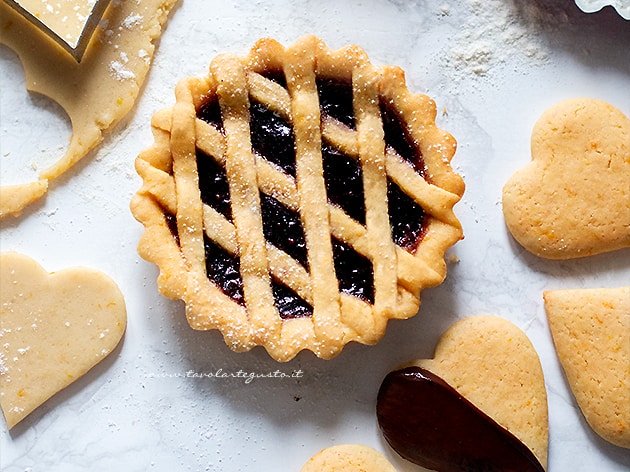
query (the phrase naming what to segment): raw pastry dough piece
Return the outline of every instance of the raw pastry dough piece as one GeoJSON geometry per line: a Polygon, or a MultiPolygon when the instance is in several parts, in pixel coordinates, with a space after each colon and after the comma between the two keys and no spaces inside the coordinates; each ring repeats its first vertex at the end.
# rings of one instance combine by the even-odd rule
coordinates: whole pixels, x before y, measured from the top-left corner
{"type": "Polygon", "coordinates": [[[532,161],[513,175],[503,187],[503,210],[507,227],[514,237],[523,247],[537,256],[552,259],[566,259],[587,256],[630,246],[630,120],[619,110],[604,101],[587,98],[577,98],[559,102],[544,112],[535,125],[531,137],[532,161]]]}
{"type": "Polygon", "coordinates": [[[560,290],[545,291],[543,295],[549,324],[558,356],[577,402],[586,420],[596,433],[606,440],[621,447],[630,448],[630,287],[611,288],[560,290]]]}
{"type": "Polygon", "coordinates": [[[104,131],[109,130],[124,117],[134,104],[150,66],[155,41],[159,36],[168,13],[178,0],[143,0],[142,2],[122,1],[112,2],[80,63],[51,39],[5,3],[0,1],[0,43],[7,45],[17,53],[24,67],[27,89],[48,96],[60,105],[69,115],[72,125],[72,136],[66,154],[40,174],[41,184],[34,186],[6,188],[0,195],[0,218],[10,214],[18,214],[23,208],[43,195],[46,180],[57,178],[102,141],[104,131]]]}
{"type": "Polygon", "coordinates": [[[302,468],[300,472],[396,472],[396,470],[388,460],[380,453],[371,447],[355,444],[348,444],[334,446],[324,449],[310,459],[302,468]]]}
{"type": "Polygon", "coordinates": [[[47,192],[48,186],[48,180],[38,180],[38,181],[15,185],[5,186],[0,187],[0,218],[8,214],[19,215],[24,207],[32,203],[40,198],[47,192]]]}
{"type": "Polygon", "coordinates": [[[101,272],[85,268],[72,268],[49,274],[37,262],[22,254],[10,252],[0,254],[0,404],[9,429],[14,426],[53,395],[74,382],[107,356],[118,344],[126,328],[126,310],[123,296],[118,287],[110,278],[101,272]]]}
{"type": "Polygon", "coordinates": [[[9,5],[22,12],[43,30],[55,41],[71,54],[79,63],[94,31],[102,19],[102,15],[112,1],[110,0],[7,0],[9,5]]]}

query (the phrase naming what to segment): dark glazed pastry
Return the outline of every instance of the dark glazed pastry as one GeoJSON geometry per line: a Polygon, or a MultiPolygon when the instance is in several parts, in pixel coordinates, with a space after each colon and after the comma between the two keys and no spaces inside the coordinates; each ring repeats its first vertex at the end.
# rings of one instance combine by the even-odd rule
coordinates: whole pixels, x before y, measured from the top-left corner
{"type": "Polygon", "coordinates": [[[243,351],[262,344],[276,360],[286,361],[305,348],[324,358],[334,357],[350,340],[372,345],[382,337],[389,318],[408,318],[418,311],[420,290],[441,283],[445,276],[444,251],[462,237],[461,227],[452,210],[464,191],[463,181],[448,165],[457,147],[454,138],[435,127],[436,104],[425,95],[413,95],[406,89],[403,71],[394,67],[374,67],[360,48],[352,46],[334,52],[316,37],[304,37],[287,49],[272,39],[261,39],[244,59],[224,53],[212,61],[208,77],[184,79],[176,88],[176,106],[153,116],[155,144],[137,158],[136,167],[145,182],[130,204],[134,215],[145,227],[138,253],[160,266],[159,289],[164,295],[184,300],[190,325],[196,329],[220,329],[232,350],[243,351]]]}
{"type": "Polygon", "coordinates": [[[379,391],[377,403],[377,418],[384,436],[393,449],[406,459],[424,467],[442,472],[480,471],[487,472],[545,472],[534,455],[520,440],[467,400],[440,378],[425,369],[413,366],[389,373],[383,382],[379,391]]]}
{"type": "Polygon", "coordinates": [[[541,363],[533,344],[521,329],[506,319],[490,315],[476,315],[459,320],[445,331],[438,341],[433,359],[418,359],[388,374],[383,381],[377,397],[377,418],[383,434],[392,447],[403,457],[418,464],[441,472],[462,471],[542,472],[547,468],[548,445],[548,416],[546,388],[541,363]]]}

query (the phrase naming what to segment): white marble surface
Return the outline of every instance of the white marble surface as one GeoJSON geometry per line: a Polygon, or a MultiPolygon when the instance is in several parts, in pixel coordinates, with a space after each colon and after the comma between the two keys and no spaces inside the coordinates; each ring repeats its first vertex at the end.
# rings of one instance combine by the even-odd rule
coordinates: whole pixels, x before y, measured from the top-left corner
{"type": "MultiPolygon", "coordinates": [[[[617,286],[630,281],[630,254],[627,250],[578,260],[556,262],[539,259],[523,251],[507,233],[501,211],[500,190],[509,175],[529,161],[529,137],[533,123],[545,109],[561,99],[583,95],[607,100],[630,116],[630,25],[609,8],[588,16],[571,1],[339,0],[243,1],[184,0],[173,13],[160,42],[148,80],[134,110],[99,147],[53,185],[47,197],[16,219],[2,221],[0,248],[28,253],[50,271],[80,264],[102,270],[117,281],[126,297],[129,320],[127,334],[117,350],[87,375],[49,401],[11,431],[0,425],[0,468],[5,472],[109,470],[202,471],[298,470],[319,449],[337,443],[365,443],[385,453],[400,471],[420,470],[391,451],[379,433],[374,412],[376,392],[384,375],[402,362],[431,355],[439,335],[457,318],[489,312],[512,320],[528,334],[540,354],[546,378],[550,418],[549,471],[623,471],[630,467],[630,452],[604,442],[587,427],[562,375],[546,324],[541,295],[544,289],[617,286]],[[411,320],[392,322],[383,340],[374,347],[350,345],[333,361],[321,361],[306,352],[287,364],[276,364],[260,349],[239,355],[228,350],[217,333],[192,332],[184,321],[182,304],[164,299],[156,290],[156,268],[138,257],[135,248],[142,229],[129,213],[128,202],[141,183],[133,168],[134,157],[152,142],[148,121],[155,110],[172,104],[174,84],[183,76],[204,74],[213,55],[226,50],[243,53],[261,36],[270,36],[288,44],[307,32],[321,36],[332,48],[355,42],[365,48],[374,63],[393,63],[405,68],[410,89],[432,95],[439,107],[438,124],[455,135],[460,145],[453,164],[466,180],[468,190],[456,209],[467,237],[449,252],[449,272],[445,284],[423,292],[420,314],[411,320]],[[254,379],[186,378],[186,372],[207,373],[219,370],[232,373],[303,372],[298,379],[254,379]]],[[[14,54],[0,47],[0,156],[2,184],[33,180],[35,171],[61,155],[70,134],[69,121],[55,104],[25,92],[21,68],[14,54]]]]}

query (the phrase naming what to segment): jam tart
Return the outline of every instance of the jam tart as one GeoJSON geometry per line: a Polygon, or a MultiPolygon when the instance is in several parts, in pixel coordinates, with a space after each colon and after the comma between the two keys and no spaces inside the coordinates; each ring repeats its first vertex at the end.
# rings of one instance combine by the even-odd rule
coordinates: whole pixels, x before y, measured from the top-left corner
{"type": "Polygon", "coordinates": [[[354,45],[332,51],[319,39],[309,35],[286,48],[273,39],[260,39],[245,58],[222,53],[211,62],[207,78],[185,78],[176,86],[174,107],[155,113],[152,122],[155,143],[136,158],[136,169],[144,183],[131,202],[132,215],[146,227],[138,247],[141,256],[159,266],[158,288],[164,296],[185,301],[189,326],[199,330],[220,329],[229,348],[240,352],[262,345],[275,360],[288,361],[302,350],[310,350],[321,358],[332,358],[350,341],[373,345],[383,336],[389,318],[409,318],[418,312],[421,289],[441,284],[446,274],[444,252],[464,236],[452,208],[464,192],[464,182],[449,166],[457,144],[451,135],[435,126],[436,105],[429,97],[408,92],[403,71],[395,66],[373,66],[362,49],[354,45]]]}

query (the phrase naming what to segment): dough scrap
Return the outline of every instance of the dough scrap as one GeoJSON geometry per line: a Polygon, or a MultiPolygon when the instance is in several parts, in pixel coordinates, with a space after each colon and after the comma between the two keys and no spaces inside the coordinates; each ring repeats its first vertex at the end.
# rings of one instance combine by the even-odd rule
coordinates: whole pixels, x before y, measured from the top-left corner
{"type": "Polygon", "coordinates": [[[433,359],[420,359],[410,364],[424,368],[440,377],[469,401],[522,441],[534,454],[546,471],[548,450],[548,416],[547,397],[542,368],[538,355],[526,334],[515,325],[500,317],[488,315],[478,315],[462,319],[455,323],[442,335],[436,347],[433,359]]]}
{"type": "Polygon", "coordinates": [[[630,246],[630,120],[619,110],[604,101],[587,98],[576,98],[560,102],[545,111],[535,125],[531,137],[532,161],[513,175],[503,187],[503,212],[508,229],[523,247],[537,256],[550,259],[566,259],[587,256],[630,246]]]}
{"type": "Polygon", "coordinates": [[[35,261],[29,257],[15,252],[0,253],[0,405],[8,427],[12,428],[45,401],[78,379],[112,352],[121,339],[126,327],[126,310],[124,298],[115,282],[101,272],[85,268],[71,268],[49,274],[35,261]]]}
{"type": "Polygon", "coordinates": [[[596,433],[606,440],[620,447],[630,448],[630,287],[611,288],[552,290],[543,293],[546,312],[557,353],[574,396],[587,422],[596,433]]]}
{"type": "Polygon", "coordinates": [[[314,456],[302,467],[301,472],[397,472],[393,466],[381,453],[370,447],[357,444],[345,444],[328,447],[322,450],[314,456]]]}
{"type": "MultiPolygon", "coordinates": [[[[17,53],[24,67],[27,90],[48,96],[62,107],[69,116],[72,124],[72,136],[66,153],[54,164],[41,172],[40,182],[59,177],[102,141],[104,132],[113,128],[131,109],[139,93],[150,66],[155,47],[154,43],[160,35],[169,12],[178,0],[145,0],[141,2],[113,1],[109,6],[80,63],[45,34],[4,2],[0,2],[0,44],[5,44],[17,53]]],[[[42,184],[30,187],[8,186],[0,193],[0,219],[10,214],[17,216],[25,207],[45,194],[42,184]]]]}
{"type": "Polygon", "coordinates": [[[48,179],[43,179],[36,181],[22,184],[2,186],[0,188],[0,219],[7,214],[12,214],[17,217],[25,207],[41,198],[47,192],[48,186],[48,179]]]}

